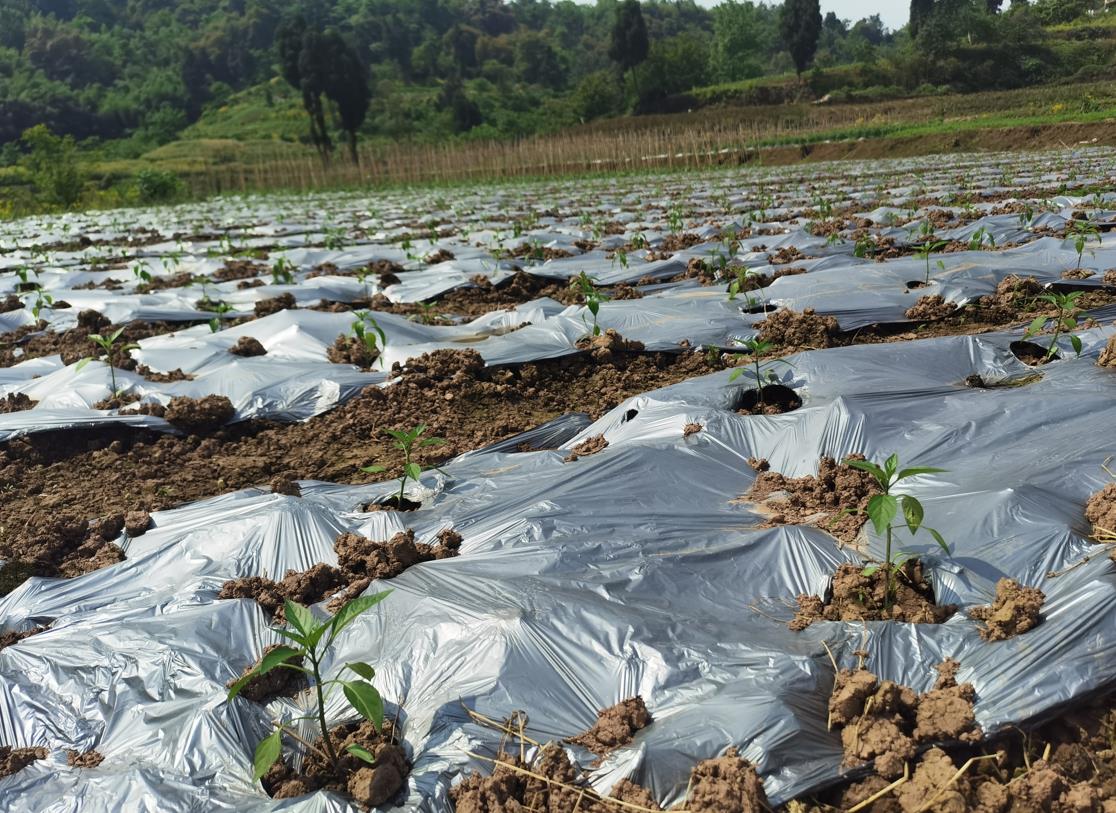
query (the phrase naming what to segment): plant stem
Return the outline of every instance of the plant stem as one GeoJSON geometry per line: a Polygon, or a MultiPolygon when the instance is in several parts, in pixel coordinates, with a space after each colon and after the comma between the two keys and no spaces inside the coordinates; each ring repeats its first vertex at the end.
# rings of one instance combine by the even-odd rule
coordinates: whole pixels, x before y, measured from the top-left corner
{"type": "Polygon", "coordinates": [[[757,386],[757,403],[761,408],[765,406],[763,392],[763,388],[762,381],[760,377],[760,366],[757,352],[753,354],[753,361],[755,369],[756,382],[757,386]]]}
{"type": "Polygon", "coordinates": [[[315,652],[311,649],[308,653],[313,669],[317,701],[318,718],[321,730],[323,745],[331,763],[331,767],[336,771],[339,765],[339,760],[329,734],[324,710],[325,702],[322,686],[319,663],[315,652]]]}
{"type": "Polygon", "coordinates": [[[892,553],[892,529],[890,525],[887,529],[885,547],[885,563],[886,579],[885,602],[885,612],[890,612],[893,602],[893,597],[892,580],[893,576],[892,553]]]}

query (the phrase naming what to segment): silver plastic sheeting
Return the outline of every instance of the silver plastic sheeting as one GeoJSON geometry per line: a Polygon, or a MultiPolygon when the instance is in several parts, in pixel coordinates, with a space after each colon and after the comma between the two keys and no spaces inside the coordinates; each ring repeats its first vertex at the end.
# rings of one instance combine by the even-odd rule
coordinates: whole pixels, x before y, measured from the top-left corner
{"type": "MultiPolygon", "coordinates": [[[[623,775],[646,785],[664,805],[681,800],[692,765],[734,744],[755,763],[775,804],[840,777],[840,736],[826,730],[826,701],[834,679],[825,646],[844,664],[863,645],[874,671],[920,690],[932,685],[934,664],[948,656],[962,661],[959,679],[975,684],[977,721],[990,733],[1033,718],[1116,680],[1116,568],[1086,540],[1081,505],[1108,479],[1100,466],[1112,450],[1098,443],[1098,429],[1116,420],[1113,372],[1094,365],[1110,327],[1085,332],[1085,354],[1043,366],[1041,380],[1016,388],[970,389],[961,382],[974,372],[994,381],[1031,374],[1007,349],[1014,333],[859,346],[798,354],[784,379],[804,397],[801,410],[773,417],[740,416],[732,408],[746,387],[720,372],[630,399],[564,442],[564,448],[602,432],[610,445],[596,455],[565,464],[563,450],[513,454],[497,449],[462,456],[407,490],[423,507],[409,514],[359,511],[363,504],[391,493],[392,483],[356,487],[304,482],[302,499],[249,489],[154,515],[154,529],[125,544],[127,561],[73,580],[33,579],[0,602],[0,626],[13,630],[50,622],[52,628],[0,652],[0,738],[13,745],[100,751],[106,759],[98,769],[74,770],[54,758],[0,782],[0,806],[12,811],[143,809],[211,810],[343,810],[344,802],[326,794],[273,803],[251,782],[250,754],[272,717],[297,714],[299,702],[279,699],[265,709],[244,700],[227,703],[224,685],[277,639],[254,602],[214,600],[224,580],[334,562],[333,541],[344,530],[384,539],[408,525],[424,540],[450,525],[465,536],[460,557],[418,565],[370,590],[393,588],[391,597],[340,636],[325,670],[359,658],[373,664],[392,715],[398,712],[414,768],[401,801],[408,809],[445,811],[454,778],[475,765],[466,752],[492,752],[497,738],[468,720],[465,707],[496,718],[524,708],[535,737],[567,737],[592,724],[597,710],[637,693],[646,699],[655,721],[592,773],[602,791],[623,775]],[[1042,588],[1048,596],[1041,627],[1014,640],[986,643],[962,611],[943,625],[823,623],[793,635],[785,627],[794,595],[823,592],[836,565],[860,558],[822,531],[805,525],[768,528],[743,496],[755,477],[746,459],[761,456],[787,475],[813,473],[819,457],[861,451],[878,460],[898,449],[906,462],[942,466],[948,473],[916,480],[911,488],[951,547],[948,557],[920,538],[905,546],[928,563],[938,598],[968,607],[988,602],[1001,575],[1042,588]],[[703,424],[700,434],[682,437],[688,422],[703,424]]],[[[340,723],[347,710],[338,699],[327,710],[340,723]]],[[[880,539],[864,538],[867,553],[880,556],[880,539]]]]}

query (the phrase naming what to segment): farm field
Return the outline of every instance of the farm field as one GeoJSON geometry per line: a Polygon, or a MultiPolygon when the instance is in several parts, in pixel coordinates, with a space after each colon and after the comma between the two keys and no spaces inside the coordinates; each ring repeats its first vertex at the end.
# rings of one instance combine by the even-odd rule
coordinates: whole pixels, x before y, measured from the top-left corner
{"type": "Polygon", "coordinates": [[[1081,147],[1052,152],[957,155],[405,191],[221,197],[195,204],[37,216],[0,224],[0,810],[86,810],[336,811],[395,807],[431,811],[877,811],[1116,811],[1116,281],[1116,149],[1081,147]]]}

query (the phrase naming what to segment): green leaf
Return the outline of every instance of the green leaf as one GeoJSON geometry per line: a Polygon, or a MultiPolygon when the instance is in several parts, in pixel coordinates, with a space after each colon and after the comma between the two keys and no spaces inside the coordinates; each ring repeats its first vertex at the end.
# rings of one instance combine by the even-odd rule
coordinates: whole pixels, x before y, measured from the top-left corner
{"type": "Polygon", "coordinates": [[[280,758],[282,745],[281,740],[281,729],[276,729],[273,733],[260,742],[255,751],[253,762],[253,778],[258,781],[265,775],[270,768],[280,758]]]}
{"type": "Polygon", "coordinates": [[[382,728],[384,715],[383,702],[379,692],[369,683],[361,681],[349,681],[342,684],[344,694],[354,708],[366,719],[374,723],[377,730],[382,728]]]}
{"type": "Polygon", "coordinates": [[[1025,339],[1040,332],[1045,327],[1046,321],[1045,315],[1034,318],[1023,334],[1025,339]]]}
{"type": "Polygon", "coordinates": [[[92,357],[87,356],[79,360],[75,365],[75,373],[80,371],[89,363],[93,360],[92,357]]]}
{"type": "Polygon", "coordinates": [[[912,535],[916,533],[923,522],[924,516],[924,510],[920,502],[914,497],[907,495],[902,495],[901,500],[905,522],[912,535]]]}
{"type": "Polygon", "coordinates": [[[438,437],[431,437],[423,439],[420,443],[420,447],[425,447],[429,446],[442,445],[446,443],[445,439],[438,437]]]}
{"type": "Polygon", "coordinates": [[[116,341],[124,331],[124,326],[115,331],[111,336],[108,341],[111,343],[116,341]]]}
{"type": "Polygon", "coordinates": [[[884,470],[889,478],[895,473],[898,467],[898,455],[894,452],[884,461],[884,470]]]}
{"type": "Polygon", "coordinates": [[[345,604],[332,619],[333,635],[337,634],[346,626],[367,610],[384,600],[392,591],[388,590],[371,595],[359,597],[345,604]]]}
{"type": "Polygon", "coordinates": [[[374,765],[376,764],[376,759],[374,755],[362,746],[352,743],[345,748],[347,752],[368,763],[374,765]]]}
{"type": "Polygon", "coordinates": [[[406,464],[404,467],[404,473],[411,479],[417,481],[420,479],[422,470],[419,464],[411,462],[406,464]]]}
{"type": "Polygon", "coordinates": [[[300,604],[286,599],[284,605],[285,616],[289,624],[308,638],[318,625],[317,620],[312,611],[300,604]]]}
{"type": "Polygon", "coordinates": [[[305,650],[309,648],[309,643],[307,637],[291,629],[272,628],[272,631],[281,636],[287,638],[296,642],[305,650]]]}
{"type": "Polygon", "coordinates": [[[868,577],[878,571],[879,566],[874,564],[873,565],[869,565],[863,568],[862,573],[863,576],[868,577]]]}
{"type": "Polygon", "coordinates": [[[375,676],[375,671],[373,667],[366,663],[357,661],[359,662],[351,662],[346,664],[347,668],[353,671],[366,680],[371,681],[375,676]]]}
{"type": "Polygon", "coordinates": [[[730,383],[734,381],[741,376],[745,372],[743,368],[738,367],[731,371],[728,379],[730,383]]]}
{"type": "Polygon", "coordinates": [[[867,507],[867,512],[878,534],[885,533],[898,513],[898,503],[894,496],[887,494],[878,494],[870,498],[867,507]]]}
{"type": "Polygon", "coordinates": [[[367,473],[378,473],[386,471],[388,469],[386,467],[377,465],[370,465],[368,466],[360,467],[360,470],[367,473]]]}
{"type": "Polygon", "coordinates": [[[870,473],[875,478],[882,488],[886,491],[890,484],[890,479],[887,473],[877,465],[868,461],[864,460],[846,459],[845,463],[851,467],[870,473]]]}
{"type": "Polygon", "coordinates": [[[232,700],[252,678],[264,675],[296,656],[302,655],[302,651],[286,646],[279,646],[267,653],[254,668],[236,681],[229,689],[228,700],[232,700]]]}
{"type": "Polygon", "coordinates": [[[895,480],[898,481],[911,477],[922,474],[942,473],[948,471],[942,468],[923,466],[918,466],[914,467],[910,467],[900,470],[895,480]]]}
{"type": "Polygon", "coordinates": [[[1083,346],[1081,339],[1075,335],[1069,336],[1069,340],[1075,351],[1078,356],[1080,356],[1082,352],[1083,346]]]}
{"type": "Polygon", "coordinates": [[[948,554],[951,553],[948,546],[941,535],[936,529],[925,526],[924,528],[935,540],[940,547],[948,554]]]}

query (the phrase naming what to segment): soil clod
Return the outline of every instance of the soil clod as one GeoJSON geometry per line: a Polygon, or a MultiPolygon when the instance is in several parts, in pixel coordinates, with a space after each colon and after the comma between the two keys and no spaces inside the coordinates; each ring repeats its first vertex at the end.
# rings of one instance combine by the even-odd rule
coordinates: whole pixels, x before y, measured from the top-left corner
{"type": "Polygon", "coordinates": [[[184,431],[195,434],[207,433],[219,428],[230,420],[235,415],[235,410],[229,398],[221,395],[209,395],[197,399],[184,396],[173,397],[167,406],[163,417],[173,426],[184,431]]]}
{"type": "Polygon", "coordinates": [[[1041,620],[1041,609],[1045,600],[1045,594],[1037,588],[1023,586],[1013,579],[1003,577],[997,582],[995,599],[991,605],[969,609],[970,617],[983,623],[980,629],[980,636],[986,640],[1001,640],[1024,633],[1038,625],[1041,620]]]}
{"type": "Polygon", "coordinates": [[[604,449],[609,445],[607,439],[601,434],[589,438],[575,445],[564,459],[564,462],[573,462],[583,457],[598,453],[604,449]]]}
{"type": "Polygon", "coordinates": [[[651,723],[652,719],[641,696],[634,696],[599,712],[598,718],[592,727],[577,736],[570,738],[569,742],[579,745],[601,757],[614,750],[631,742],[635,733],[651,723]]]}

